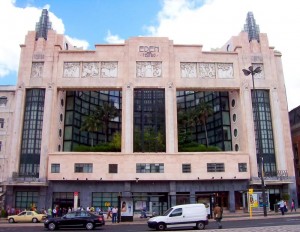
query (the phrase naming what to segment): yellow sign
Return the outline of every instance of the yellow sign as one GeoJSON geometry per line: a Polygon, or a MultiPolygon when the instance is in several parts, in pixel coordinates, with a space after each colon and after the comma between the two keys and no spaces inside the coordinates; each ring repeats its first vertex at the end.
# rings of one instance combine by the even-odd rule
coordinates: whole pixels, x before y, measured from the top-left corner
{"type": "Polygon", "coordinates": [[[253,189],[249,189],[249,194],[253,194],[253,189]]]}

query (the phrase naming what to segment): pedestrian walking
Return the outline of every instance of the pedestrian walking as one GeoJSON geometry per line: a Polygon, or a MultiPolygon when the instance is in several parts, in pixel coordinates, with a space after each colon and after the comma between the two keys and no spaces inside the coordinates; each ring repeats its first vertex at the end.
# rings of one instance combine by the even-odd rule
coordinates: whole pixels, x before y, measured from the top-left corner
{"type": "Polygon", "coordinates": [[[293,198],[291,204],[291,212],[294,210],[296,212],[295,202],[293,198]]]}
{"type": "Polygon", "coordinates": [[[222,207],[220,207],[217,203],[214,208],[213,214],[214,212],[214,218],[216,221],[219,229],[222,229],[222,225],[221,223],[223,211],[222,207]]]}
{"type": "Polygon", "coordinates": [[[286,206],[285,208],[285,203],[282,199],[279,203],[279,207],[282,215],[284,215],[285,211],[286,206]]]}
{"type": "Polygon", "coordinates": [[[112,223],[117,223],[117,219],[118,207],[117,209],[115,205],[114,208],[112,210],[112,223]]]}
{"type": "Polygon", "coordinates": [[[112,218],[112,208],[109,206],[107,210],[107,219],[112,218]]]}

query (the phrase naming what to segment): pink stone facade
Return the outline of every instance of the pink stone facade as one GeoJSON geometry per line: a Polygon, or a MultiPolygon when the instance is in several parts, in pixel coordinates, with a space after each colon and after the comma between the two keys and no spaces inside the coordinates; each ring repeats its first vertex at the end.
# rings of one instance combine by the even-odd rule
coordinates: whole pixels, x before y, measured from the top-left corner
{"type": "MultiPolygon", "coordinates": [[[[201,45],[178,45],[168,38],[148,37],[131,37],[122,44],[96,44],[94,50],[84,51],[71,46],[63,35],[58,34],[52,30],[48,30],[48,40],[41,39],[35,40],[35,32],[29,32],[24,43],[21,47],[21,54],[18,81],[9,99],[10,104],[8,111],[0,107],[0,115],[8,119],[5,133],[0,134],[1,141],[6,141],[0,153],[2,186],[6,189],[5,204],[11,206],[15,204],[16,191],[38,191],[40,195],[38,203],[40,207],[52,207],[55,203],[53,192],[80,192],[82,205],[91,205],[93,201],[92,192],[120,192],[125,196],[132,197],[135,193],[148,192],[164,192],[170,196],[182,193],[189,195],[192,203],[198,200],[191,196],[208,193],[211,198],[223,194],[226,206],[231,212],[246,206],[237,200],[244,197],[249,187],[260,190],[258,174],[251,95],[252,83],[251,77],[244,76],[242,70],[252,65],[261,67],[263,71],[255,77],[255,88],[269,90],[277,170],[287,170],[288,178],[266,179],[266,185],[276,192],[280,188],[281,194],[288,193],[296,199],[293,160],[283,69],[281,62],[281,53],[269,46],[267,34],[260,34],[260,44],[256,41],[248,41],[247,33],[243,32],[231,38],[221,49],[214,51],[203,51],[201,45]],[[58,130],[64,131],[64,122],[59,119],[61,114],[65,117],[65,106],[59,103],[66,98],[65,93],[70,90],[122,90],[122,144],[120,153],[104,152],[69,152],[59,151],[58,146],[63,147],[63,135],[58,137],[58,130]],[[178,152],[176,90],[210,91],[229,91],[232,142],[232,151],[220,152],[178,152]],[[134,92],[136,88],[164,89],[165,93],[166,153],[135,153],[133,147],[133,106],[134,92]],[[40,156],[39,178],[23,181],[13,176],[19,171],[26,89],[39,88],[45,89],[45,99],[40,156]],[[164,163],[164,173],[136,173],[136,163],[164,163]],[[74,173],[74,164],[80,162],[93,163],[93,173],[74,173]],[[225,172],[207,172],[207,163],[222,162],[225,166],[225,172]],[[108,173],[108,164],[118,164],[118,173],[108,173]],[[185,162],[191,164],[191,173],[182,173],[182,166],[185,162]],[[51,172],[51,164],[60,164],[60,173],[51,172]],[[247,171],[239,172],[238,163],[246,163],[247,171]],[[230,104],[234,99],[235,105],[230,104]],[[233,136],[236,129],[237,135],[233,136]]],[[[174,204],[175,200],[170,198],[169,205],[174,204]]],[[[4,91],[0,89],[1,97],[4,91]]]]}

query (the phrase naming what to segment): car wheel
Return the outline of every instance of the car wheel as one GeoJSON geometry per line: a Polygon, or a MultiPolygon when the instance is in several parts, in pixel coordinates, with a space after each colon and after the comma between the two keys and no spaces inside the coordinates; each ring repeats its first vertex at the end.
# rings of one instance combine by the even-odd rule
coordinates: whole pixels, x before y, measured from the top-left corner
{"type": "Polygon", "coordinates": [[[15,222],[13,218],[9,218],[8,222],[10,223],[14,223],[15,222]]]}
{"type": "Polygon", "coordinates": [[[56,229],[56,227],[55,223],[51,222],[50,224],[49,222],[48,229],[52,231],[56,229]]]}
{"type": "Polygon", "coordinates": [[[196,226],[198,228],[196,229],[203,230],[205,229],[205,224],[202,222],[198,222],[196,226]]]}
{"type": "Polygon", "coordinates": [[[32,221],[33,223],[37,223],[38,221],[38,219],[37,218],[33,218],[32,221]]]}
{"type": "Polygon", "coordinates": [[[86,225],[86,229],[88,230],[92,230],[94,227],[93,223],[92,222],[88,222],[86,225]]]}
{"type": "Polygon", "coordinates": [[[162,231],[166,229],[166,227],[164,223],[159,223],[157,226],[157,230],[162,231]]]}

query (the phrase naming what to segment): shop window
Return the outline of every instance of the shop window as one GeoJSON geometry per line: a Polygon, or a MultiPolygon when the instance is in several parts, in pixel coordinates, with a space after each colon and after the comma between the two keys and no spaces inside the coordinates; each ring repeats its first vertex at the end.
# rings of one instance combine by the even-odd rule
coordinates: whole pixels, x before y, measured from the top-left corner
{"type": "Polygon", "coordinates": [[[36,210],[39,208],[38,205],[38,198],[39,200],[38,194],[40,193],[36,192],[16,192],[15,207],[17,209],[25,209],[36,210]]]}

